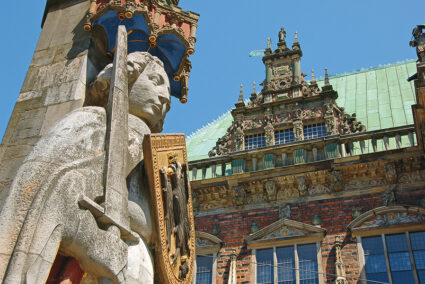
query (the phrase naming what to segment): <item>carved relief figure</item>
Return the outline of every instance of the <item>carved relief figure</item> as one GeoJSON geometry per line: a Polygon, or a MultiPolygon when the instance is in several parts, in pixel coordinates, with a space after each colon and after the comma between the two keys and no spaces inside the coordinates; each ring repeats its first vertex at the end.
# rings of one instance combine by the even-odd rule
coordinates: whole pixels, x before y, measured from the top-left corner
{"type": "Polygon", "coordinates": [[[279,207],[279,219],[290,219],[291,215],[291,209],[290,204],[284,204],[279,207]]]}
{"type": "MultiPolygon", "coordinates": [[[[154,131],[160,131],[166,114],[170,107],[169,82],[161,61],[147,53],[135,53],[128,55],[129,93],[130,113],[128,117],[128,146],[123,153],[126,162],[122,165],[127,176],[128,200],[128,208],[117,209],[129,213],[129,220],[116,220],[129,223],[131,232],[126,238],[132,242],[124,241],[122,233],[115,225],[106,230],[99,228],[95,218],[90,211],[81,209],[79,201],[84,197],[98,207],[103,205],[106,125],[107,119],[105,109],[101,107],[86,107],[75,110],[64,117],[41,138],[20,168],[11,188],[11,192],[0,215],[0,223],[3,231],[8,232],[9,238],[0,240],[0,249],[2,254],[11,256],[10,266],[5,281],[16,283],[26,282],[39,283],[46,279],[59,247],[63,253],[68,253],[78,261],[84,271],[121,283],[126,279],[135,283],[153,283],[153,268],[147,243],[151,242],[152,231],[148,190],[142,169],[139,163],[143,160],[142,144],[144,135],[154,131]],[[144,261],[132,262],[127,270],[127,251],[130,254],[143,255],[144,261]],[[8,244],[16,242],[15,250],[8,244]],[[144,280],[140,279],[140,273],[146,276],[144,280]]],[[[97,95],[104,91],[107,97],[113,67],[109,64],[99,75],[93,86],[97,95]]],[[[120,177],[125,185],[126,176],[120,177]]]]}
{"type": "Polygon", "coordinates": [[[396,185],[392,185],[382,194],[382,198],[385,206],[395,205],[397,202],[397,192],[398,186],[396,185]]]}
{"type": "Polygon", "coordinates": [[[266,119],[266,125],[264,128],[265,132],[265,136],[266,146],[270,146],[274,145],[275,141],[274,140],[274,127],[273,127],[271,119],[266,119]]]}
{"type": "Polygon", "coordinates": [[[173,156],[173,152],[168,155],[169,164],[168,168],[163,167],[160,171],[162,190],[164,198],[164,211],[166,219],[166,226],[168,245],[168,249],[173,265],[179,268],[179,278],[184,280],[189,270],[189,265],[186,261],[190,255],[189,243],[190,235],[190,224],[187,211],[188,196],[187,179],[187,169],[186,165],[181,165],[173,156]],[[175,247],[175,251],[171,249],[175,247]],[[179,260],[181,264],[177,264],[179,260]]]}
{"type": "Polygon", "coordinates": [[[342,191],[343,189],[342,172],[339,170],[335,170],[330,173],[330,186],[334,192],[342,191]]]}
{"type": "Polygon", "coordinates": [[[237,186],[233,187],[233,196],[234,204],[237,205],[241,205],[245,204],[246,200],[246,192],[243,186],[237,186]]]}
{"type": "Polygon", "coordinates": [[[268,202],[269,201],[275,201],[276,199],[276,189],[275,182],[273,180],[269,180],[265,182],[265,190],[268,202]]]}
{"type": "Polygon", "coordinates": [[[303,135],[303,126],[302,121],[295,121],[293,122],[294,130],[294,139],[297,141],[303,140],[304,136],[303,135]]]}
{"type": "Polygon", "coordinates": [[[389,163],[385,165],[385,173],[387,181],[387,182],[392,184],[397,182],[397,173],[396,168],[394,163],[389,163]]]}
{"type": "Polygon", "coordinates": [[[235,130],[236,147],[236,151],[239,151],[244,150],[244,133],[242,123],[236,123],[235,127],[236,131],[235,130]]]}
{"type": "Polygon", "coordinates": [[[296,185],[298,189],[300,197],[301,196],[306,196],[308,192],[308,190],[306,182],[306,178],[303,176],[298,176],[296,180],[296,185]]]}

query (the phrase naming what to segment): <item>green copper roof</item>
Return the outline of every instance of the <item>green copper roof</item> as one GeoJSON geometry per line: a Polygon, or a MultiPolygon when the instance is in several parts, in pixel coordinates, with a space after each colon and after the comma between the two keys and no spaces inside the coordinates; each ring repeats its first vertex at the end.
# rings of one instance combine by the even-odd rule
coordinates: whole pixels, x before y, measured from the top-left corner
{"type": "MultiPolygon", "coordinates": [[[[416,73],[416,63],[412,60],[403,62],[377,67],[346,74],[337,75],[329,78],[331,86],[338,92],[337,104],[345,108],[346,112],[350,114],[356,113],[358,121],[361,121],[370,130],[390,128],[404,125],[413,124],[413,117],[410,105],[415,104],[415,95],[413,82],[407,82],[406,79],[411,75],[416,73]]],[[[233,120],[229,110],[216,120],[201,128],[187,137],[187,147],[189,160],[196,160],[208,157],[208,153],[215,145],[217,139],[223,136],[233,120]]],[[[319,80],[318,84],[321,88],[324,80],[319,80]]]]}

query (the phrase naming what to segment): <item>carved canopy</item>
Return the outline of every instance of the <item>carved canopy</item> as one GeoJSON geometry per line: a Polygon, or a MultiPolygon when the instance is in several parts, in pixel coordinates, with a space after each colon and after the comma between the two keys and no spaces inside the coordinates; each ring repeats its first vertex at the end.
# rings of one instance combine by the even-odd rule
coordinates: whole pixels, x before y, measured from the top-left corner
{"type": "Polygon", "coordinates": [[[194,52],[194,47],[196,40],[196,32],[199,15],[192,12],[186,12],[176,6],[177,0],[168,1],[150,0],[91,0],[91,5],[87,15],[84,30],[89,31],[94,30],[93,35],[105,34],[97,37],[105,39],[103,45],[107,54],[114,53],[116,46],[116,34],[118,25],[124,25],[128,32],[128,52],[145,51],[161,59],[169,78],[171,94],[179,99],[183,103],[187,102],[188,81],[191,65],[189,58],[194,52]]]}

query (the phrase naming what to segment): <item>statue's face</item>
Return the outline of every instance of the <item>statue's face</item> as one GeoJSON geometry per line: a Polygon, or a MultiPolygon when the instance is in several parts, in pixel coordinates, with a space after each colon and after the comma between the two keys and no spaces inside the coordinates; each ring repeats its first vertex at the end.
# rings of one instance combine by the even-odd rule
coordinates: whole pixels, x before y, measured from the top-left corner
{"type": "MultiPolygon", "coordinates": [[[[167,74],[162,66],[155,61],[151,61],[140,74],[132,86],[129,95],[129,105],[130,113],[144,120],[149,126],[152,132],[161,132],[166,113],[169,111],[171,102],[170,99],[170,86],[167,74]]],[[[128,64],[129,74],[129,78],[135,69],[141,67],[136,63],[128,64]]]]}

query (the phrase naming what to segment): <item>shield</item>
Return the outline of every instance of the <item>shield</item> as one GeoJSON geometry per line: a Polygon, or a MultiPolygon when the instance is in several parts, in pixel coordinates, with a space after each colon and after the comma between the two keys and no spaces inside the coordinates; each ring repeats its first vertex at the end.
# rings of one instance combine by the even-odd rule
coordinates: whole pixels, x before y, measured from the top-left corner
{"type": "Polygon", "coordinates": [[[156,277],[159,277],[157,283],[172,284],[191,283],[195,257],[195,234],[190,185],[188,175],[189,170],[188,165],[184,134],[152,134],[145,136],[143,144],[145,167],[149,182],[155,227],[155,265],[156,277]]]}

